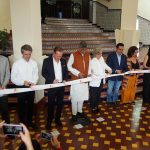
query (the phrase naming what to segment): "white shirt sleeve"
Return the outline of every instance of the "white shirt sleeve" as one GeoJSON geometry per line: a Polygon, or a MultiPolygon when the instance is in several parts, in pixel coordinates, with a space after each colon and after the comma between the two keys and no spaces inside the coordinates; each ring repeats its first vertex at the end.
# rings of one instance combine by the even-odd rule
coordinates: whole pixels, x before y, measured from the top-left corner
{"type": "Polygon", "coordinates": [[[89,62],[88,75],[92,74],[91,73],[91,57],[89,57],[89,62]]]}
{"type": "Polygon", "coordinates": [[[33,69],[33,80],[29,82],[31,82],[35,84],[37,84],[39,77],[38,72],[38,68],[37,63],[35,63],[33,69]]]}
{"type": "Polygon", "coordinates": [[[17,65],[15,62],[12,67],[11,76],[11,81],[16,85],[24,85],[24,81],[25,80],[21,79],[21,77],[18,70],[17,65]]]}
{"type": "Polygon", "coordinates": [[[71,54],[67,64],[68,70],[69,71],[70,71],[73,75],[78,76],[78,74],[81,72],[76,69],[72,67],[72,66],[74,62],[74,58],[73,54],[71,54]]]}

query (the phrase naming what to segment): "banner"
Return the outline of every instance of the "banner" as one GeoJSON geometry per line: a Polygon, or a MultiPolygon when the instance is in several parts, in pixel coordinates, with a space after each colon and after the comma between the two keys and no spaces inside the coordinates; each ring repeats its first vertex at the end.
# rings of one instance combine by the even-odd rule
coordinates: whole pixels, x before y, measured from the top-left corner
{"type": "MultiPolygon", "coordinates": [[[[51,84],[37,85],[33,86],[29,88],[20,88],[4,89],[0,90],[0,96],[10,94],[25,92],[34,91],[47,89],[59,87],[72,85],[75,84],[84,83],[92,81],[92,77],[88,77],[86,78],[81,79],[70,81],[69,81],[62,83],[51,84]]],[[[132,74],[137,74],[150,73],[150,70],[138,70],[134,71],[128,71],[124,73],[118,74],[107,74],[101,75],[101,78],[104,79],[112,77],[121,76],[132,74]]]]}

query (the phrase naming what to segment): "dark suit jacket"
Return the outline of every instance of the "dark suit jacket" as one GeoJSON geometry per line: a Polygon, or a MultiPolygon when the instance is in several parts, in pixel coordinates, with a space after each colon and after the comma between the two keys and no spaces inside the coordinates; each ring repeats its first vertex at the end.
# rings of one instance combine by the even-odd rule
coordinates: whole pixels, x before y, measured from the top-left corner
{"type": "MultiPolygon", "coordinates": [[[[118,70],[122,70],[122,72],[124,72],[128,71],[127,61],[127,57],[123,54],[121,56],[121,61],[119,66],[119,64],[116,52],[112,52],[107,58],[107,62],[108,66],[112,69],[112,74],[115,74],[115,71],[118,70]]],[[[120,81],[124,78],[121,76],[117,76],[119,77],[112,77],[107,79],[115,81],[117,80],[120,81]]]]}
{"type": "MultiPolygon", "coordinates": [[[[53,62],[53,57],[51,56],[49,57],[45,59],[44,58],[42,69],[42,75],[45,79],[46,80],[45,83],[48,84],[52,84],[55,79],[55,76],[53,62]]],[[[68,78],[68,73],[66,61],[63,59],[59,60],[61,61],[62,71],[62,80],[67,80],[68,78]]]]}

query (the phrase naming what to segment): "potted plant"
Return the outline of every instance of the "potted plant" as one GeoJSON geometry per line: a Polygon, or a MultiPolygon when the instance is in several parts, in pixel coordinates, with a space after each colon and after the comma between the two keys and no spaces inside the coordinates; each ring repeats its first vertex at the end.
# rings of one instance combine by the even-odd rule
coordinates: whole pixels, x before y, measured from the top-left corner
{"type": "Polygon", "coordinates": [[[4,52],[9,45],[9,41],[8,43],[9,39],[9,34],[5,28],[4,30],[0,30],[0,50],[1,48],[4,52]]]}

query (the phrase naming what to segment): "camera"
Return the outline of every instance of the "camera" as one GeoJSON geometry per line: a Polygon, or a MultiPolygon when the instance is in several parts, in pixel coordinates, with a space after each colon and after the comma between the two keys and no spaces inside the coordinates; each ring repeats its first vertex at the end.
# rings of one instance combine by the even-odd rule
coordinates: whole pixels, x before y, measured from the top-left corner
{"type": "Polygon", "coordinates": [[[51,133],[41,132],[40,136],[41,136],[42,139],[46,140],[51,141],[52,137],[52,134],[51,133]]]}
{"type": "Polygon", "coordinates": [[[23,132],[23,127],[21,125],[13,124],[4,124],[3,129],[4,134],[7,135],[19,135],[20,132],[23,132]]]}

